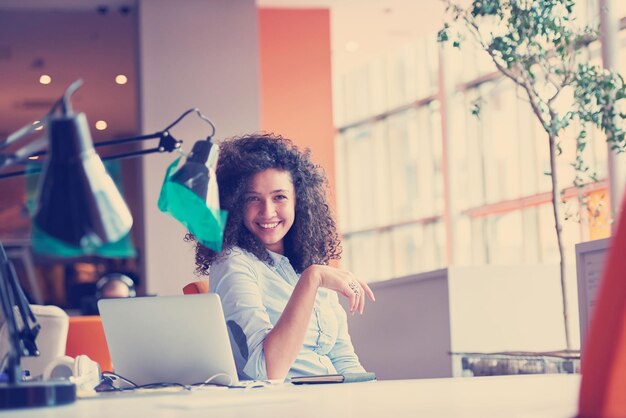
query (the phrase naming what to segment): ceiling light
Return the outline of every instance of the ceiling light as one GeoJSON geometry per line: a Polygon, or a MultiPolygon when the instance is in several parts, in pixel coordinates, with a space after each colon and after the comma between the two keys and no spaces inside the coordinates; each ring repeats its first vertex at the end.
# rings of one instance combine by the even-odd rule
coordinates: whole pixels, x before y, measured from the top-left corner
{"type": "Polygon", "coordinates": [[[46,74],[44,74],[40,76],[39,80],[40,84],[47,85],[51,83],[52,81],[52,77],[46,74]]]}
{"type": "Polygon", "coordinates": [[[122,85],[126,84],[128,80],[126,76],[122,74],[115,76],[115,82],[120,85],[122,85]]]}
{"type": "Polygon", "coordinates": [[[39,125],[34,129],[37,131],[42,130],[43,128],[43,124],[41,124],[41,121],[37,120],[33,122],[33,125],[39,125]]]}
{"type": "Polygon", "coordinates": [[[103,120],[98,120],[95,124],[95,128],[98,130],[103,131],[101,130],[106,130],[108,125],[107,126],[107,122],[103,120]]]}

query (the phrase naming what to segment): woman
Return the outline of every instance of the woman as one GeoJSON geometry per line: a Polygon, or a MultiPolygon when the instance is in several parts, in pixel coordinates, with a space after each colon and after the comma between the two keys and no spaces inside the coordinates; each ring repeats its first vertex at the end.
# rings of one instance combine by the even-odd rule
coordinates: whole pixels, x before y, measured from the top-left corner
{"type": "MultiPolygon", "coordinates": [[[[220,155],[216,171],[219,186],[221,207],[229,212],[221,253],[217,253],[196,242],[196,265],[199,273],[211,276],[211,290],[220,295],[226,319],[233,338],[236,364],[242,378],[282,380],[292,376],[358,372],[365,372],[355,353],[348,334],[346,314],[338,301],[338,293],[346,298],[351,312],[363,312],[366,294],[373,302],[374,296],[368,285],[350,273],[327,265],[330,259],[338,259],[340,254],[339,238],[325,196],[326,179],[320,169],[311,162],[309,152],[302,153],[287,139],[270,135],[251,135],[223,141],[220,145],[220,155]]],[[[187,235],[188,240],[195,240],[192,235],[187,235]]]]}

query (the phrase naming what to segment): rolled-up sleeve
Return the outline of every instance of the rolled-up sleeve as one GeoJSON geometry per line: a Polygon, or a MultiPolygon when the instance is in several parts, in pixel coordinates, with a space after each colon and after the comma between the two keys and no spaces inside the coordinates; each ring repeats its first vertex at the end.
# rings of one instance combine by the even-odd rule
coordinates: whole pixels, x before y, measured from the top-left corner
{"type": "Polygon", "coordinates": [[[240,257],[236,255],[213,265],[210,272],[211,279],[214,285],[214,292],[220,296],[222,302],[225,318],[237,347],[233,347],[233,351],[238,349],[241,363],[237,365],[247,377],[255,379],[266,379],[267,375],[264,351],[264,341],[272,326],[262,298],[258,277],[254,269],[247,262],[244,257],[240,257]],[[233,335],[233,329],[238,330],[239,335],[233,335]]]}
{"type": "Polygon", "coordinates": [[[348,331],[347,316],[344,309],[339,302],[336,293],[333,293],[331,304],[337,318],[338,326],[338,330],[337,339],[333,347],[328,354],[330,359],[338,373],[361,373],[366,371],[360,363],[353,346],[348,331]]]}

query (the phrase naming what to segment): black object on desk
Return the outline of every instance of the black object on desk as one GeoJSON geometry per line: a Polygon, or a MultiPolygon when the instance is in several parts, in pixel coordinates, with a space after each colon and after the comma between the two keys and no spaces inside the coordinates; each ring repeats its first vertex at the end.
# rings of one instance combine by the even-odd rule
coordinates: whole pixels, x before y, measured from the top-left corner
{"type": "Polygon", "coordinates": [[[293,377],[289,381],[294,384],[315,384],[338,383],[347,383],[371,381],[376,380],[376,375],[373,373],[366,372],[364,373],[350,373],[340,374],[318,375],[293,377]]]}

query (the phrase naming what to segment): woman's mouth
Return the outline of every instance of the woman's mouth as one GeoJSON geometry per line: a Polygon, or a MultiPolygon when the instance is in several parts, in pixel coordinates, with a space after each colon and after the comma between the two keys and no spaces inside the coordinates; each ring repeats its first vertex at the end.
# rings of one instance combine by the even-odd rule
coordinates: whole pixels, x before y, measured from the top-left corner
{"type": "Polygon", "coordinates": [[[281,222],[273,222],[269,223],[257,223],[258,226],[262,229],[273,229],[277,227],[280,223],[281,222]]]}

